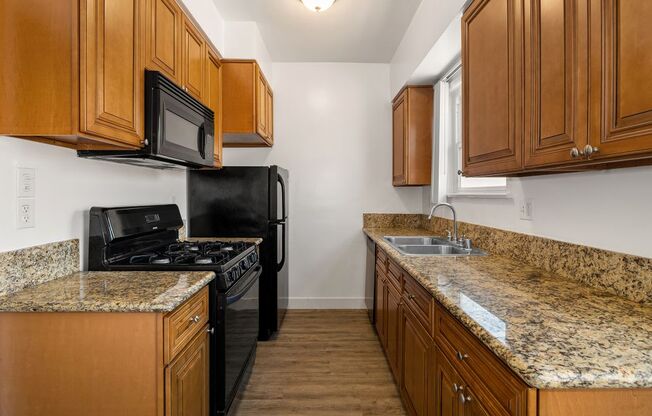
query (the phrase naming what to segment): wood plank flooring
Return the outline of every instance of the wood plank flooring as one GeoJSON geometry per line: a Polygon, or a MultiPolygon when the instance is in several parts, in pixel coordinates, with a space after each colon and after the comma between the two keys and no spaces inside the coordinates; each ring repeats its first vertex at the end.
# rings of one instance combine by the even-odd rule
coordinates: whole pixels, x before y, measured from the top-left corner
{"type": "Polygon", "coordinates": [[[287,313],[282,330],[276,340],[259,343],[256,362],[250,381],[241,396],[239,405],[234,412],[235,416],[261,416],[296,415],[319,416],[325,415],[368,416],[382,415],[386,416],[405,415],[399,395],[377,337],[368,319],[366,311],[356,310],[292,310],[287,313]]]}

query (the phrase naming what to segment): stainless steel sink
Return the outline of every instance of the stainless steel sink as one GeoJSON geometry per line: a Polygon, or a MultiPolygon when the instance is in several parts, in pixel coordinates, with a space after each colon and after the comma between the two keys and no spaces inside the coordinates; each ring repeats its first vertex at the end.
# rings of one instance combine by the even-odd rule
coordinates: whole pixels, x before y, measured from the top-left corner
{"type": "Polygon", "coordinates": [[[488,254],[481,250],[475,248],[467,249],[457,245],[445,238],[437,237],[409,236],[387,236],[383,238],[402,254],[413,256],[483,256],[488,254]]]}

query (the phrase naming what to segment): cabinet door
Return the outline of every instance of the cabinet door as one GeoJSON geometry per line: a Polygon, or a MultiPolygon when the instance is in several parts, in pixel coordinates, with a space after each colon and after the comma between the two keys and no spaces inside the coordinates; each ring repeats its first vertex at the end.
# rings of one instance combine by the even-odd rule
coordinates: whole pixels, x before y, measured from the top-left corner
{"type": "Polygon", "coordinates": [[[265,138],[268,136],[267,127],[267,123],[268,119],[267,114],[267,85],[259,68],[256,71],[256,110],[257,132],[261,137],[265,138]]]}
{"type": "Polygon", "coordinates": [[[644,152],[652,152],[652,61],[652,31],[649,26],[652,19],[652,1],[643,1],[591,0],[591,61],[590,65],[591,79],[590,89],[591,112],[591,144],[600,150],[593,157],[621,156],[625,157],[644,152]]]}
{"type": "Polygon", "coordinates": [[[435,379],[433,384],[435,389],[435,403],[434,416],[459,416],[460,412],[458,394],[460,385],[462,385],[461,380],[440,351],[436,352],[437,363],[435,367],[435,379]]]}
{"type": "Polygon", "coordinates": [[[473,391],[469,386],[464,386],[464,390],[458,393],[458,399],[460,402],[460,416],[490,416],[490,414],[482,405],[473,391]]]}
{"type": "Polygon", "coordinates": [[[147,39],[146,43],[147,55],[147,68],[159,71],[175,82],[179,83],[181,79],[180,73],[181,65],[181,27],[183,20],[183,13],[174,0],[148,0],[147,13],[147,39]]]}
{"type": "Polygon", "coordinates": [[[399,314],[401,298],[400,293],[398,293],[391,283],[388,282],[386,292],[386,347],[387,356],[390,366],[395,377],[398,381],[400,378],[399,367],[400,318],[399,314]]]}
{"type": "Polygon", "coordinates": [[[209,412],[209,338],[206,326],[188,346],[165,370],[166,410],[166,416],[207,416],[209,412]]]}
{"type": "Polygon", "coordinates": [[[429,410],[430,396],[429,391],[431,371],[430,359],[434,342],[408,307],[403,306],[401,310],[401,377],[400,389],[406,405],[410,409],[410,413],[419,416],[427,416],[433,413],[429,410]]]}
{"type": "Polygon", "coordinates": [[[487,175],[518,171],[522,165],[521,103],[522,55],[522,27],[521,10],[522,0],[476,0],[464,14],[462,21],[463,99],[463,169],[466,176],[487,175]]]}
{"type": "Polygon", "coordinates": [[[556,164],[575,161],[588,142],[587,110],[588,106],[588,29],[587,0],[526,0],[524,4],[525,20],[525,115],[525,134],[524,147],[526,167],[556,164]],[[577,150],[571,153],[572,148],[577,150]]]}
{"type": "Polygon", "coordinates": [[[382,276],[377,273],[376,275],[375,302],[375,320],[376,330],[382,345],[385,346],[386,342],[386,325],[385,302],[386,285],[384,280],[382,276]]]}
{"type": "Polygon", "coordinates": [[[136,0],[111,1],[107,0],[83,0],[80,4],[80,130],[86,133],[106,137],[129,145],[140,146],[143,138],[144,122],[144,105],[143,36],[144,2],[136,0]]]}
{"type": "Polygon", "coordinates": [[[199,100],[203,100],[203,92],[205,64],[204,65],[205,53],[204,48],[206,47],[205,43],[201,35],[189,20],[185,17],[184,22],[182,48],[182,60],[183,86],[185,90],[199,100]]]}
{"type": "Polygon", "coordinates": [[[222,126],[222,106],[221,102],[222,90],[222,76],[220,59],[218,55],[209,48],[207,48],[207,53],[206,64],[207,62],[206,76],[205,101],[207,106],[214,112],[214,137],[215,141],[214,150],[214,154],[215,166],[222,167],[222,151],[223,147],[222,138],[223,131],[222,126]]]}
{"type": "Polygon", "coordinates": [[[407,113],[407,103],[406,99],[407,91],[405,91],[395,102],[393,106],[393,116],[392,120],[393,126],[393,185],[398,186],[406,184],[406,150],[407,124],[408,120],[407,113]]]}
{"type": "Polygon", "coordinates": [[[267,89],[266,102],[267,127],[267,136],[269,144],[273,144],[274,140],[273,135],[273,94],[271,90],[268,85],[267,89]]]}

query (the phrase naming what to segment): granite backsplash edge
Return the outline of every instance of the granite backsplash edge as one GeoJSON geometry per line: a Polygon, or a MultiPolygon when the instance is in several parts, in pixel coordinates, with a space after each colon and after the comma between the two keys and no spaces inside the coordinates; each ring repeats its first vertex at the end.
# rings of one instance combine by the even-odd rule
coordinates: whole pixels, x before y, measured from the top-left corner
{"type": "MultiPolygon", "coordinates": [[[[490,253],[516,260],[592,287],[600,289],[636,302],[652,305],[652,259],[595,248],[556,240],[458,221],[459,232],[472,240],[474,245],[490,253]]],[[[430,221],[425,214],[363,214],[364,228],[420,228],[428,231],[434,235],[445,235],[447,230],[452,230],[452,220],[434,216],[430,221]]]]}
{"type": "Polygon", "coordinates": [[[6,295],[28,287],[47,282],[80,271],[80,252],[78,239],[68,240],[51,243],[0,253],[0,295],[6,295]]]}

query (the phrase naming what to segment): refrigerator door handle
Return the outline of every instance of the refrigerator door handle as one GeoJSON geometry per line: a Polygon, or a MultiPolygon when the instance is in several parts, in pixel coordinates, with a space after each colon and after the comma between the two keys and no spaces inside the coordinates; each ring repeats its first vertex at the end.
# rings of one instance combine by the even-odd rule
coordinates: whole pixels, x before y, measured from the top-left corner
{"type": "Polygon", "coordinates": [[[279,174],[277,174],[278,178],[278,179],[279,184],[280,182],[281,188],[282,211],[280,221],[284,220],[287,218],[286,211],[286,192],[285,183],[282,176],[279,174]]]}
{"type": "Polygon", "coordinates": [[[282,256],[281,260],[277,265],[277,271],[281,271],[285,265],[286,257],[286,223],[287,222],[283,221],[278,223],[282,228],[282,248],[281,252],[282,256]]]}

